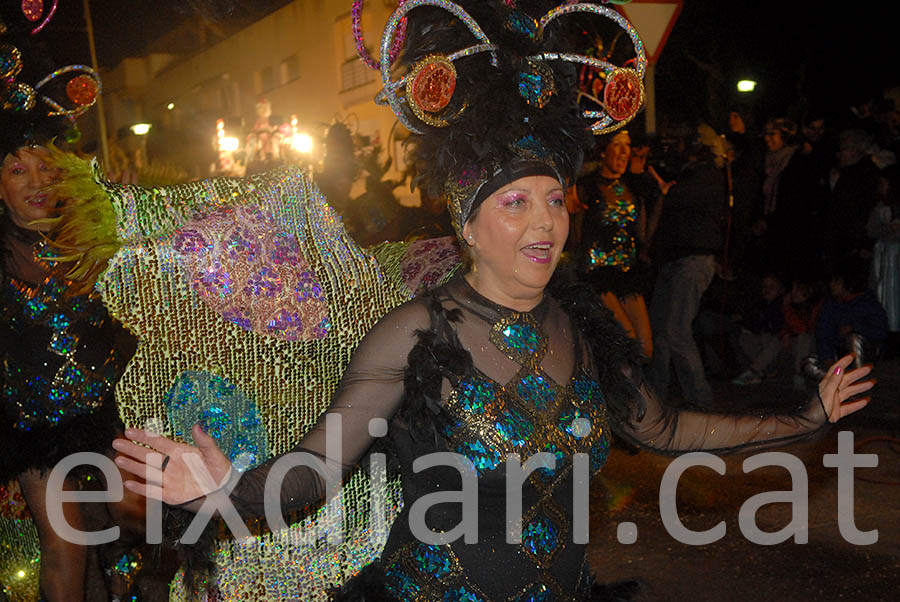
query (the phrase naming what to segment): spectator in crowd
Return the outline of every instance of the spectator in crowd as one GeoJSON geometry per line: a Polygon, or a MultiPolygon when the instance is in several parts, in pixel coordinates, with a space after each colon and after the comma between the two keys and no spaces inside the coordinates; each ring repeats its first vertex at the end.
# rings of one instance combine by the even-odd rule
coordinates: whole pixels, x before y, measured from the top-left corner
{"type": "Polygon", "coordinates": [[[887,313],[890,332],[900,332],[900,194],[898,194],[898,169],[896,165],[884,170],[879,178],[876,206],[870,214],[867,225],[867,233],[874,241],[871,271],[872,279],[872,287],[878,299],[887,313]]]}
{"type": "Polygon", "coordinates": [[[872,244],[866,233],[867,220],[876,203],[876,193],[878,182],[878,169],[871,159],[870,154],[873,149],[874,137],[863,130],[850,129],[840,133],[836,167],[831,170],[830,181],[831,194],[827,212],[825,250],[832,265],[847,255],[864,255],[871,250],[872,244]]]}
{"type": "Polygon", "coordinates": [[[784,326],[780,336],[784,348],[792,353],[792,385],[794,389],[801,390],[805,388],[805,380],[802,374],[803,362],[815,352],[815,342],[814,335],[816,322],[822,305],[821,297],[815,283],[811,281],[798,279],[793,282],[791,289],[784,299],[783,307],[784,313],[784,326]]]}
{"type": "Polygon", "coordinates": [[[879,349],[886,339],[888,331],[887,316],[884,309],[871,291],[867,290],[866,261],[860,258],[851,256],[840,261],[833,273],[829,284],[831,294],[824,302],[816,323],[816,335],[817,361],[810,364],[810,376],[817,374],[821,366],[827,366],[833,359],[848,353],[855,355],[854,365],[860,365],[874,361],[879,349]]]}
{"type": "Polygon", "coordinates": [[[740,321],[741,330],[738,339],[741,353],[744,359],[744,365],[749,366],[731,382],[740,386],[760,383],[781,351],[780,335],[784,325],[783,297],[784,286],[776,274],[768,273],[761,278],[759,295],[740,321]]]}
{"type": "MultiPolygon", "coordinates": [[[[825,183],[827,168],[823,155],[824,119],[812,118],[804,125],[802,139],[778,177],[772,208],[767,215],[767,242],[770,257],[781,263],[781,268],[793,278],[814,273],[821,272],[822,242],[821,237],[823,214],[828,192],[825,183]]],[[[766,139],[771,149],[772,140],[781,138],[777,135],[766,139]]],[[[773,157],[771,152],[766,158],[773,157]]]]}
{"type": "Polygon", "coordinates": [[[757,275],[767,268],[771,263],[766,256],[765,247],[765,222],[761,221],[762,207],[762,169],[764,149],[759,140],[748,132],[746,122],[742,113],[733,109],[729,114],[728,123],[729,130],[726,136],[729,146],[728,151],[731,187],[733,202],[731,213],[732,235],[730,239],[729,262],[735,265],[740,265],[757,275]]]}
{"type": "Polygon", "coordinates": [[[724,249],[727,183],[724,168],[725,144],[710,126],[704,124],[697,128],[697,137],[690,150],[688,162],[679,174],[676,182],[667,195],[656,242],[660,263],[650,310],[651,326],[654,337],[654,355],[649,372],[650,379],[661,398],[665,399],[669,391],[670,368],[674,368],[685,398],[707,407],[712,404],[712,391],[706,378],[698,349],[693,337],[692,325],[699,309],[701,297],[712,281],[716,268],[716,256],[724,249]]]}
{"type": "Polygon", "coordinates": [[[796,123],[783,118],[777,118],[769,121],[766,125],[764,136],[767,150],[764,161],[763,200],[763,214],[767,216],[771,214],[776,210],[778,199],[778,185],[782,174],[799,147],[794,142],[794,137],[797,132],[796,123]]]}
{"type": "Polygon", "coordinates": [[[662,212],[664,196],[675,182],[665,182],[650,162],[651,149],[650,140],[645,136],[635,136],[632,141],[632,146],[628,170],[623,176],[624,183],[630,189],[641,199],[646,215],[646,227],[644,237],[644,243],[639,251],[643,260],[649,263],[649,250],[658,227],[662,212]]]}

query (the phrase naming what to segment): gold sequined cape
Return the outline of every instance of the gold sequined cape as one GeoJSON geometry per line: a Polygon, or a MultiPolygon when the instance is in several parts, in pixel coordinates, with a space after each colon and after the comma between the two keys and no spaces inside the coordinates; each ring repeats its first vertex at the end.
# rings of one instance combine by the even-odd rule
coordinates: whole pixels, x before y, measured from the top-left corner
{"type": "MultiPolygon", "coordinates": [[[[250,466],[291,449],[327,406],[358,341],[385,313],[422,290],[448,279],[459,261],[452,238],[406,243],[387,243],[365,251],[347,235],[338,216],[302,170],[286,168],[246,178],[219,178],[171,186],[146,188],[108,183],[95,163],[57,152],[54,159],[67,173],[56,192],[66,199],[64,212],[54,229],[61,255],[78,264],[70,276],[95,285],[110,313],[140,339],[138,349],[115,390],[121,419],[129,426],[154,426],[169,436],[188,437],[191,423],[201,421],[236,463],[250,466]]],[[[324,599],[324,590],[340,583],[379,554],[388,533],[371,531],[367,525],[369,487],[359,470],[342,489],[343,513],[333,505],[320,508],[276,535],[258,528],[250,543],[222,539],[216,553],[221,600],[324,599]],[[343,527],[344,544],[330,545],[324,536],[343,527]]],[[[20,543],[0,549],[0,576],[4,583],[37,583],[37,546],[20,543]]],[[[11,512],[0,513],[0,530],[33,530],[13,487],[7,495],[11,512]]],[[[400,507],[399,481],[390,484],[389,513],[396,515],[400,507]]],[[[179,580],[175,580],[172,599],[185,599],[179,580]]]]}

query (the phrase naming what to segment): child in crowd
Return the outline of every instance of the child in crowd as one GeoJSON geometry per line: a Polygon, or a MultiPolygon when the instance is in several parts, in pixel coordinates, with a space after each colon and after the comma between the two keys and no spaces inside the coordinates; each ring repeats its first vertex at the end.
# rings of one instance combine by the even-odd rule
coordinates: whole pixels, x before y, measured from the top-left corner
{"type": "Polygon", "coordinates": [[[816,374],[816,368],[829,365],[835,359],[846,353],[856,355],[855,366],[873,362],[878,349],[887,338],[888,324],[886,312],[873,293],[867,289],[868,272],[865,260],[855,257],[848,257],[839,263],[829,282],[831,296],[825,300],[816,322],[817,363],[812,364],[809,371],[811,376],[816,374]]]}
{"type": "Polygon", "coordinates": [[[760,296],[753,304],[741,321],[741,329],[738,339],[740,351],[745,358],[744,365],[749,364],[748,368],[731,382],[737,385],[747,385],[759,383],[782,349],[782,344],[779,336],[784,326],[783,294],[784,290],[783,284],[776,275],[770,273],[763,276],[760,283],[760,296]]]}
{"type": "Polygon", "coordinates": [[[792,384],[795,389],[801,390],[805,388],[805,380],[802,374],[802,368],[804,360],[815,352],[815,341],[814,336],[816,321],[822,305],[822,301],[816,290],[816,286],[811,282],[800,280],[795,280],[792,285],[790,292],[785,296],[783,305],[784,321],[784,326],[780,335],[783,348],[791,352],[793,359],[793,367],[792,384]]]}

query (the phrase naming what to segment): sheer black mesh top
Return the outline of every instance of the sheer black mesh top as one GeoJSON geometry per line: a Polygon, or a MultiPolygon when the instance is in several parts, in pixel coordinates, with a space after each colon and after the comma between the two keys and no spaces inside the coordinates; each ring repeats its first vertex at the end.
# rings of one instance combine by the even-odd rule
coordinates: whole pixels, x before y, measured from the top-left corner
{"type": "MultiPolygon", "coordinates": [[[[329,410],[294,451],[307,451],[324,460],[332,484],[348,473],[385,429],[402,476],[404,509],[393,525],[381,562],[387,590],[400,600],[522,600],[586,599],[590,586],[583,554],[587,535],[586,501],[589,480],[606,462],[612,429],[632,443],[668,454],[700,449],[718,452],[750,451],[809,436],[827,422],[821,404],[815,400],[796,416],[729,416],[678,410],[662,405],[644,383],[626,351],[631,347],[603,310],[578,296],[561,301],[549,294],[529,313],[516,312],[485,299],[460,274],[445,285],[388,313],[364,338],[352,358],[329,410]],[[326,437],[325,420],[340,417],[340,432],[326,437]],[[516,511],[522,522],[506,520],[509,500],[516,511]]],[[[307,467],[292,468],[280,492],[283,510],[300,507],[327,494],[325,477],[307,467]]],[[[243,515],[263,516],[263,483],[276,458],[242,475],[231,495],[243,515]]]]}

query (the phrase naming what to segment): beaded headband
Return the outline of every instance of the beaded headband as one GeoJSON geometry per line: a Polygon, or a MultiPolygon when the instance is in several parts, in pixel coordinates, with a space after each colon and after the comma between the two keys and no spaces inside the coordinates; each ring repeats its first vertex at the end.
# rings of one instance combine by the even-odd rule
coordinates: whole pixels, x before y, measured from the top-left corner
{"type": "Polygon", "coordinates": [[[486,197],[485,188],[489,183],[502,176],[517,171],[517,166],[525,164],[543,164],[547,169],[543,172],[556,178],[564,185],[565,181],[551,156],[541,146],[539,141],[532,137],[517,140],[514,146],[516,156],[513,162],[503,165],[495,163],[488,168],[484,167],[470,166],[463,169],[458,175],[448,178],[443,187],[454,229],[458,236],[462,239],[462,229],[477,207],[486,197]]]}

